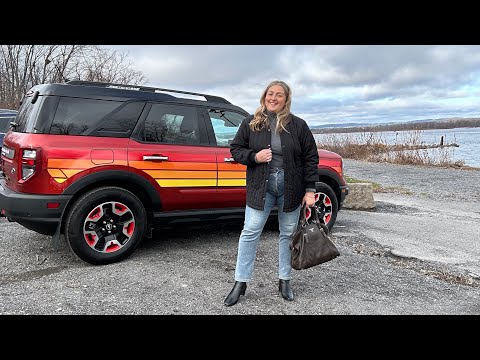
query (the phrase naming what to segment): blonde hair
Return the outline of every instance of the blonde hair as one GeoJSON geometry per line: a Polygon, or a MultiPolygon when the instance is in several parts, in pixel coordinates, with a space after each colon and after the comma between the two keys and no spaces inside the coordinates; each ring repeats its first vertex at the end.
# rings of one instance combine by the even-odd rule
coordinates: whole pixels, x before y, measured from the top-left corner
{"type": "Polygon", "coordinates": [[[267,108],[265,102],[266,95],[268,91],[272,86],[277,85],[281,86],[285,92],[286,99],[284,107],[277,113],[277,117],[276,132],[280,132],[283,130],[287,131],[286,126],[290,120],[291,96],[291,89],[284,81],[276,80],[269,83],[263,92],[260,98],[260,105],[255,112],[254,116],[249,125],[252,131],[258,131],[266,127],[270,126],[268,118],[267,108]]]}

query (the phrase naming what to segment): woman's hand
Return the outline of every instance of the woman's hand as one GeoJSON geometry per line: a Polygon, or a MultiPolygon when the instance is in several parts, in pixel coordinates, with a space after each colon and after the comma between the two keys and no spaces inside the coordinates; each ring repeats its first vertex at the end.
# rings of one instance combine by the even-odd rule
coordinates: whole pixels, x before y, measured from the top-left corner
{"type": "Polygon", "coordinates": [[[306,192],[306,193],[303,198],[302,202],[302,206],[304,204],[306,204],[307,207],[311,207],[315,205],[315,196],[313,192],[306,192]]]}
{"type": "Polygon", "coordinates": [[[257,152],[255,158],[257,163],[266,163],[271,161],[272,159],[272,153],[271,149],[262,149],[261,151],[257,152]]]}

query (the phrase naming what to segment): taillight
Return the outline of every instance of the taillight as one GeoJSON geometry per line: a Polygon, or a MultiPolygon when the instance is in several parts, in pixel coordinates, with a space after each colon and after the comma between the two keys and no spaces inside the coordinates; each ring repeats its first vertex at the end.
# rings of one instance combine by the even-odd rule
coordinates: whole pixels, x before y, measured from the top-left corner
{"type": "Polygon", "coordinates": [[[23,149],[22,154],[22,158],[21,162],[22,168],[22,180],[26,180],[32,176],[35,172],[36,166],[36,158],[37,154],[36,150],[28,149],[23,149]]]}

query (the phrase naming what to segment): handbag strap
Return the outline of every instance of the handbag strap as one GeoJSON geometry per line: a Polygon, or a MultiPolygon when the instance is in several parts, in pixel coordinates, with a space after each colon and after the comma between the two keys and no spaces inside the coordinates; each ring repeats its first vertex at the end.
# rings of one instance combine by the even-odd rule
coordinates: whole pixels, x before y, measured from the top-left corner
{"type": "Polygon", "coordinates": [[[319,227],[323,228],[323,229],[327,235],[330,231],[326,225],[324,220],[323,217],[323,211],[321,217],[318,215],[322,212],[316,207],[318,206],[313,206],[312,211],[312,217],[313,221],[317,223],[319,227]]]}
{"type": "MultiPolygon", "coordinates": [[[[311,214],[310,220],[311,222],[315,222],[322,226],[325,230],[326,226],[325,221],[324,222],[323,216],[323,212],[320,211],[317,206],[313,206],[310,208],[312,213],[311,214]]],[[[306,210],[306,204],[304,204],[301,209],[297,228],[302,227],[300,226],[305,226],[310,222],[305,218],[306,210]]]]}
{"type": "Polygon", "coordinates": [[[306,225],[307,222],[305,216],[306,210],[306,206],[305,204],[301,207],[299,219],[298,223],[297,228],[299,228],[306,225]]]}
{"type": "Polygon", "coordinates": [[[318,219],[319,222],[325,225],[324,217],[325,213],[325,212],[320,209],[317,205],[314,205],[313,207],[315,214],[315,218],[318,219]]]}

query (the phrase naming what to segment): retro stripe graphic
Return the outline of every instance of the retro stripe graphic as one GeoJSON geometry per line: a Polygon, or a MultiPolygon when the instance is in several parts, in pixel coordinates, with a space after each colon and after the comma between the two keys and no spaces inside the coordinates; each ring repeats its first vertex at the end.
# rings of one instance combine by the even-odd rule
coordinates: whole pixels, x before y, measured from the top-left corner
{"type": "MultiPolygon", "coordinates": [[[[239,164],[218,164],[218,180],[217,177],[217,163],[178,162],[158,163],[147,163],[143,161],[130,161],[130,166],[143,171],[155,179],[161,187],[183,187],[246,186],[246,166],[239,164]]],[[[48,172],[57,183],[63,183],[69,178],[80,172],[90,168],[102,166],[102,160],[96,160],[94,165],[91,160],[80,159],[74,160],[68,159],[48,159],[48,172]]],[[[127,161],[104,161],[110,165],[120,165],[127,166],[127,161]]]]}
{"type": "Polygon", "coordinates": [[[246,186],[246,166],[241,164],[235,163],[237,164],[232,164],[218,163],[218,186],[226,187],[231,186],[246,186]]]}
{"type": "Polygon", "coordinates": [[[96,165],[89,159],[48,159],[47,166],[47,171],[57,183],[63,183],[69,178],[80,172],[90,168],[102,166],[103,164],[114,165],[120,165],[127,166],[127,161],[123,160],[119,160],[113,161],[111,159],[107,160],[96,160],[96,165]]]}

